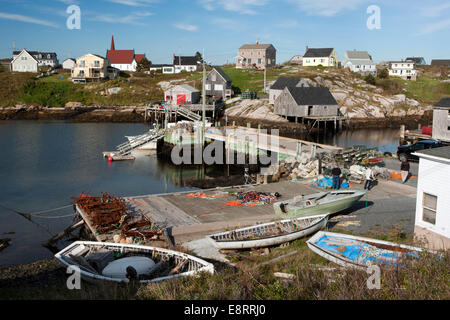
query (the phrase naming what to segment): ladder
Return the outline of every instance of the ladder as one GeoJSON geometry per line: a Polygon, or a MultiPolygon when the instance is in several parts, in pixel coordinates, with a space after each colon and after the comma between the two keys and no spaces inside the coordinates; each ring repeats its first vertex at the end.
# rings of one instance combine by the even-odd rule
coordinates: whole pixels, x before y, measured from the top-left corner
{"type": "Polygon", "coordinates": [[[177,110],[179,114],[192,121],[201,121],[202,117],[199,115],[191,111],[184,107],[180,106],[179,106],[177,110]]]}
{"type": "Polygon", "coordinates": [[[142,135],[128,139],[130,140],[126,142],[117,146],[116,148],[119,154],[122,155],[127,155],[131,153],[131,151],[145,144],[154,140],[156,140],[164,136],[164,130],[151,130],[146,133],[142,135]]]}

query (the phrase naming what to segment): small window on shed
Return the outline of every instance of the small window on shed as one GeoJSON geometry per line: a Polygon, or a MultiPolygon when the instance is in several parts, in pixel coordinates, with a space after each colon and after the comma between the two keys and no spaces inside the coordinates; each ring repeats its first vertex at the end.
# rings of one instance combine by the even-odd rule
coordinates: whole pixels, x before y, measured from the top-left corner
{"type": "Polygon", "coordinates": [[[423,214],[422,221],[430,223],[434,225],[436,222],[437,201],[437,196],[432,195],[427,193],[423,193],[423,214]]]}

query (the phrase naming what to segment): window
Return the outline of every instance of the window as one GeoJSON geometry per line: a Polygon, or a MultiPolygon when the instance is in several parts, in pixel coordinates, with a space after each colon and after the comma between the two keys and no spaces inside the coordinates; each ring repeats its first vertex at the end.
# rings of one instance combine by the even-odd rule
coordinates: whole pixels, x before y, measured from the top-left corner
{"type": "Polygon", "coordinates": [[[262,64],[262,59],[258,59],[258,64],[262,64]]]}
{"type": "Polygon", "coordinates": [[[211,88],[211,84],[205,84],[205,90],[210,90],[211,88]]]}
{"type": "Polygon", "coordinates": [[[424,193],[423,194],[423,212],[422,221],[430,223],[434,225],[436,222],[437,199],[437,196],[434,196],[430,194],[424,193]]]}
{"type": "Polygon", "coordinates": [[[96,68],[100,67],[100,61],[96,60],[94,62],[94,67],[98,67],[96,68]]]}
{"type": "Polygon", "coordinates": [[[215,73],[214,72],[211,76],[211,81],[216,81],[217,79],[217,77],[215,73]]]}
{"type": "Polygon", "coordinates": [[[214,87],[214,90],[217,91],[222,91],[223,89],[223,85],[216,84],[214,87]]]}
{"type": "Polygon", "coordinates": [[[250,57],[248,60],[248,64],[251,64],[252,63],[252,59],[250,57]]]}

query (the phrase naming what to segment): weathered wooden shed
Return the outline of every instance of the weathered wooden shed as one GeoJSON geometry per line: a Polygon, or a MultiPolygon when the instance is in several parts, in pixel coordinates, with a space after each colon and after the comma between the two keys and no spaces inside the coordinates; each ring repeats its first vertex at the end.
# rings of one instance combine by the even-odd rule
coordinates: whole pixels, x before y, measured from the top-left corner
{"type": "Polygon", "coordinates": [[[194,104],[198,103],[200,99],[200,91],[187,84],[181,84],[183,85],[178,85],[171,88],[165,91],[164,95],[165,97],[165,101],[171,104],[177,105],[190,104],[188,103],[194,104]]]}
{"type": "Polygon", "coordinates": [[[231,98],[232,94],[232,81],[230,77],[224,72],[222,68],[218,67],[214,67],[212,71],[207,75],[206,79],[205,88],[207,97],[208,96],[221,97],[225,99],[227,98],[231,98]]]}
{"type": "Polygon", "coordinates": [[[433,127],[432,138],[443,141],[450,142],[450,97],[444,98],[433,106],[433,127]]]}
{"type": "Polygon", "coordinates": [[[329,117],[338,116],[339,114],[338,104],[330,92],[328,88],[322,87],[286,87],[278,98],[275,100],[274,109],[275,114],[287,117],[294,117],[298,118],[311,117],[329,117]]]}
{"type": "Polygon", "coordinates": [[[286,87],[309,87],[309,85],[306,79],[302,78],[288,77],[279,77],[275,82],[270,88],[269,93],[269,102],[270,104],[274,104],[276,99],[278,98],[286,87]]]}

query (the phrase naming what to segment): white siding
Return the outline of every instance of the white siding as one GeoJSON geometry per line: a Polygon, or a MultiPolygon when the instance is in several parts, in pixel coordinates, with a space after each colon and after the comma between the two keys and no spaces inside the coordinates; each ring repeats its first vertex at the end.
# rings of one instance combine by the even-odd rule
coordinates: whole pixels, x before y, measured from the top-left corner
{"type": "Polygon", "coordinates": [[[449,194],[450,186],[450,163],[442,163],[437,161],[420,158],[419,169],[417,193],[417,197],[415,225],[424,228],[440,235],[450,238],[450,198],[449,194]],[[423,221],[422,216],[423,192],[436,196],[437,196],[437,203],[436,224],[434,225],[423,221]]]}

